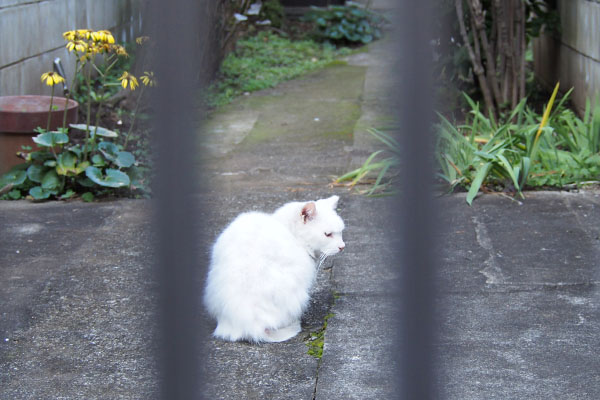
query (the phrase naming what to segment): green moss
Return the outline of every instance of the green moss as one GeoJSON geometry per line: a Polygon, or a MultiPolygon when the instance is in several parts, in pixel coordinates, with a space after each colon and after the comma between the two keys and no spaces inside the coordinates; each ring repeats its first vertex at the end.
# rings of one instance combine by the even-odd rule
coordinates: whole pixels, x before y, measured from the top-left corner
{"type": "Polygon", "coordinates": [[[298,84],[240,99],[224,108],[240,108],[260,111],[260,116],[244,140],[244,145],[256,145],[283,135],[294,135],[298,141],[311,140],[315,137],[332,136],[342,139],[352,140],[355,125],[361,115],[360,96],[362,92],[366,68],[346,65],[335,65],[307,75],[297,80],[298,84]]]}
{"type": "Polygon", "coordinates": [[[325,316],[324,321],[322,328],[315,332],[311,332],[311,336],[308,340],[306,344],[308,348],[307,354],[308,354],[318,359],[321,359],[323,352],[324,343],[326,328],[327,330],[328,319],[334,316],[334,313],[330,313],[325,316]]]}
{"type": "Polygon", "coordinates": [[[344,60],[335,59],[337,60],[333,60],[326,65],[327,67],[343,65],[348,65],[348,62],[344,60]]]}

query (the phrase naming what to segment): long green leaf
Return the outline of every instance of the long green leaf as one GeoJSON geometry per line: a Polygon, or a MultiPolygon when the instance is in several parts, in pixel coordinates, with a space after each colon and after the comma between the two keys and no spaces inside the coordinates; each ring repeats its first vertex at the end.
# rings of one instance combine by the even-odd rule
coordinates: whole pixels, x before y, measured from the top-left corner
{"type": "Polygon", "coordinates": [[[476,196],[480,188],[488,174],[493,164],[490,162],[486,163],[478,169],[474,179],[471,184],[471,185],[467,194],[466,200],[469,205],[472,205],[472,202],[476,196]]]}
{"type": "Polygon", "coordinates": [[[497,158],[499,159],[500,163],[511,179],[515,188],[520,192],[520,189],[518,179],[519,166],[513,167],[506,157],[502,154],[497,154],[497,158]]]}
{"type": "Polygon", "coordinates": [[[341,182],[347,180],[352,179],[358,176],[361,176],[364,172],[369,170],[369,165],[374,158],[379,154],[383,152],[383,150],[379,150],[371,154],[363,164],[361,167],[354,170],[336,179],[336,182],[341,182]]]}

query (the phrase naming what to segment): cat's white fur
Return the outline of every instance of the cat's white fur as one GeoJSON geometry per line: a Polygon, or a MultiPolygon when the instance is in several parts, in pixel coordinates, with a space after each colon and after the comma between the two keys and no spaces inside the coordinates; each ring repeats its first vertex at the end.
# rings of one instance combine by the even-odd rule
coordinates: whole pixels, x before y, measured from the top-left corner
{"type": "Polygon", "coordinates": [[[339,196],[332,197],[311,202],[294,202],[285,204],[272,214],[249,212],[241,214],[223,231],[214,244],[204,297],[204,302],[209,312],[218,322],[213,336],[230,341],[246,340],[252,342],[280,342],[290,339],[300,332],[300,318],[308,304],[311,288],[316,277],[318,258],[335,254],[344,249],[342,234],[344,223],[335,211],[339,196]]]}

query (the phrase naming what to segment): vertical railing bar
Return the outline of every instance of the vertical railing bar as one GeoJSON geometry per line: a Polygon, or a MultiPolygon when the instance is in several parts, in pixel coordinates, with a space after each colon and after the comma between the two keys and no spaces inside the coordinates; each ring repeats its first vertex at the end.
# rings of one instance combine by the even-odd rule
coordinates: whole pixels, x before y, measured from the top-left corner
{"type": "Polygon", "coordinates": [[[170,400],[187,399],[201,399],[203,383],[201,370],[202,356],[200,349],[200,290],[198,277],[203,275],[202,265],[197,256],[198,243],[196,216],[199,212],[195,195],[199,193],[198,136],[200,113],[198,109],[198,91],[204,78],[198,74],[207,69],[202,68],[200,55],[208,46],[208,36],[199,34],[210,23],[205,1],[172,0],[168,1],[154,0],[151,4],[149,26],[157,46],[155,57],[158,83],[153,105],[156,121],[153,132],[156,155],[154,192],[156,241],[158,253],[158,277],[160,289],[159,352],[157,359],[161,376],[161,398],[170,400]]]}
{"type": "Polygon", "coordinates": [[[400,245],[397,256],[403,273],[397,295],[399,306],[397,360],[399,368],[399,382],[398,398],[427,400],[435,397],[432,344],[433,339],[434,291],[433,275],[435,263],[434,241],[435,233],[433,227],[435,217],[432,188],[433,177],[432,102],[431,67],[432,55],[430,45],[431,14],[430,1],[413,1],[403,0],[394,21],[393,40],[396,45],[395,51],[396,59],[395,105],[398,112],[399,124],[398,138],[402,149],[399,206],[397,223],[401,226],[400,245]]]}

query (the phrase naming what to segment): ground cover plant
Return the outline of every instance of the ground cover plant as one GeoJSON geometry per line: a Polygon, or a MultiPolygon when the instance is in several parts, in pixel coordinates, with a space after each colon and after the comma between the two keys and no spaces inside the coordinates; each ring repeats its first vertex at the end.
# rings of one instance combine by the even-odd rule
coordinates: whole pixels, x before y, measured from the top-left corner
{"type": "MultiPolygon", "coordinates": [[[[98,195],[123,193],[118,191],[147,195],[149,190],[140,164],[132,152],[126,150],[133,126],[133,120],[126,135],[99,125],[105,103],[115,91],[107,88],[117,87],[124,89],[134,90],[140,86],[137,78],[128,71],[120,71],[118,78],[113,69],[119,64],[119,59],[128,55],[124,47],[115,43],[112,33],[105,30],[96,31],[82,29],[63,33],[67,48],[74,56],[76,74],[72,80],[83,82],[78,92],[86,94],[79,99],[86,102],[79,106],[85,108],[85,123],[66,126],[66,109],[62,127],[50,132],[49,126],[37,128],[38,135],[32,138],[37,150],[30,147],[21,153],[24,163],[14,168],[0,178],[0,187],[3,199],[18,199],[26,197],[36,200],[52,198],[65,199],[79,196],[88,202],[98,195]],[[83,137],[77,137],[77,131],[83,132],[83,137]],[[121,136],[125,136],[123,142],[116,141],[121,136]],[[93,70],[98,74],[92,80],[93,70]]],[[[63,82],[64,78],[54,71],[42,74],[42,81],[52,87],[52,98],[54,95],[54,85],[63,82]]],[[[140,93],[147,86],[153,86],[155,82],[152,72],[144,72],[140,79],[142,83],[140,93]]],[[[147,38],[138,38],[138,44],[142,43],[147,38]]],[[[134,121],[138,109],[136,105],[133,115],[134,121]]],[[[137,98],[138,104],[141,99],[141,93],[137,98]]]]}
{"type": "Polygon", "coordinates": [[[558,90],[557,84],[542,116],[528,108],[525,98],[507,115],[498,121],[482,112],[478,103],[466,96],[471,108],[464,123],[456,125],[440,115],[440,122],[437,126],[438,139],[436,155],[440,171],[438,175],[448,186],[449,191],[461,186],[468,190],[466,201],[471,204],[480,189],[514,194],[523,198],[523,190],[539,188],[563,188],[600,180],[600,99],[593,106],[589,100],[582,120],[573,111],[565,107],[570,91],[565,94],[553,109],[558,90]]]}
{"type": "Polygon", "coordinates": [[[312,70],[326,66],[341,56],[349,54],[349,49],[337,49],[333,46],[319,43],[309,40],[293,40],[270,31],[262,31],[257,34],[240,39],[236,45],[236,49],[225,58],[222,64],[217,78],[210,88],[207,101],[212,106],[217,106],[229,103],[236,97],[246,93],[273,87],[280,83],[297,77],[312,70]]]}
{"type": "Polygon", "coordinates": [[[359,4],[348,1],[345,5],[334,5],[324,8],[312,6],[309,12],[303,17],[304,20],[314,23],[315,27],[313,35],[318,40],[344,45],[366,44],[381,37],[381,28],[385,21],[383,16],[359,4]]]}

